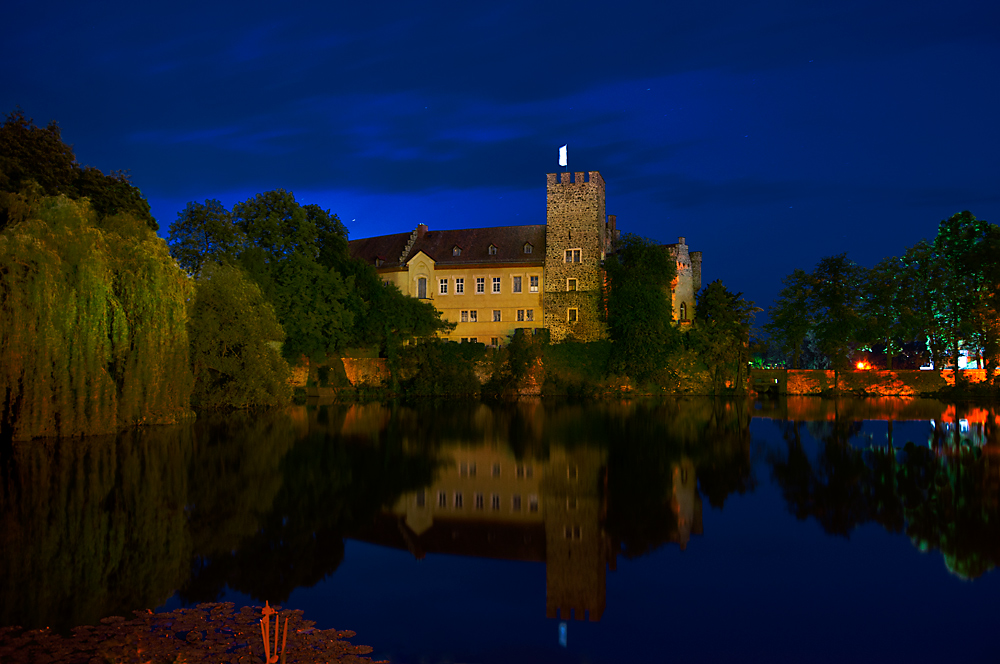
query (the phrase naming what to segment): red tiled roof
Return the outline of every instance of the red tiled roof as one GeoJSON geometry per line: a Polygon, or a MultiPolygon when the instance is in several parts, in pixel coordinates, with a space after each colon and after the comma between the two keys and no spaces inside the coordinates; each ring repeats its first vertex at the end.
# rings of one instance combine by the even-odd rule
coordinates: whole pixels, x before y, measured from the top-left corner
{"type": "Polygon", "coordinates": [[[429,230],[416,240],[401,262],[400,258],[412,234],[397,234],[350,241],[349,248],[351,256],[376,265],[376,259],[381,259],[383,268],[401,267],[421,250],[439,265],[459,266],[463,264],[544,262],[546,225],[532,225],[452,230],[429,230]],[[526,243],[531,245],[531,253],[524,253],[526,243]],[[491,245],[496,247],[496,253],[491,255],[489,249],[491,245]],[[461,251],[460,255],[453,255],[456,245],[461,251]]]}

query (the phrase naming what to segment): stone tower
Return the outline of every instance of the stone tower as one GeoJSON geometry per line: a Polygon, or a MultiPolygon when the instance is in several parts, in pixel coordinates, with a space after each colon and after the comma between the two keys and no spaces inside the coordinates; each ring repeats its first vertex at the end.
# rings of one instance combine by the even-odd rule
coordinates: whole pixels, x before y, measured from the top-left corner
{"type": "Polygon", "coordinates": [[[549,329],[552,341],[559,341],[571,334],[578,340],[591,341],[606,337],[606,327],[602,319],[603,295],[603,263],[606,245],[605,200],[605,182],[598,171],[547,174],[547,220],[543,294],[544,325],[549,329]]]}

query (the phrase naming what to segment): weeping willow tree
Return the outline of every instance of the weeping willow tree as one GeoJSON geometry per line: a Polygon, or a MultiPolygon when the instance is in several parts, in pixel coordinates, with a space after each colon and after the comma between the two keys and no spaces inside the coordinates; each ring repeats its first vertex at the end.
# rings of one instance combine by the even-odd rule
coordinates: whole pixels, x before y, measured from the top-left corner
{"type": "Polygon", "coordinates": [[[189,280],[169,256],[166,244],[142,222],[130,216],[113,216],[98,221],[85,200],[74,201],[61,196],[39,199],[22,220],[0,231],[0,428],[15,439],[109,433],[131,425],[175,422],[190,414],[191,373],[188,365],[187,302],[193,289],[189,280]]]}

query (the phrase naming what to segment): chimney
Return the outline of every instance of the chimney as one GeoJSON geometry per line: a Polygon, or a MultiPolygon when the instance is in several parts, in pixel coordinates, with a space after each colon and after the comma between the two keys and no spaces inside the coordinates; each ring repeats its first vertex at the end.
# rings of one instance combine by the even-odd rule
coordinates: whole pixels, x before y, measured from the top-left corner
{"type": "Polygon", "coordinates": [[[685,237],[679,237],[679,241],[678,244],[680,245],[684,245],[686,244],[685,239],[685,237]]]}
{"type": "Polygon", "coordinates": [[[419,223],[416,229],[417,238],[422,238],[426,234],[428,230],[427,224],[419,223]]]}

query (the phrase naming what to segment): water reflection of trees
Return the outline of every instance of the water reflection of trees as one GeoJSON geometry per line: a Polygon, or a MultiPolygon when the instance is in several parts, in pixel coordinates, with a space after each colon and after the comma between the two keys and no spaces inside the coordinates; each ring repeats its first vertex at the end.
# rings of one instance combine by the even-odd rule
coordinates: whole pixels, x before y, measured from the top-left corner
{"type": "Polygon", "coordinates": [[[696,480],[700,491],[713,507],[721,508],[729,495],[752,490],[754,485],[750,454],[749,416],[744,402],[717,400],[691,400],[647,404],[633,403],[630,411],[615,419],[608,428],[608,510],[606,528],[619,551],[631,558],[644,555],[670,542],[685,546],[690,532],[700,533],[700,498],[686,488],[696,480]],[[697,524],[685,524],[684,493],[697,503],[694,507],[697,524]]]}
{"type": "Polygon", "coordinates": [[[892,533],[904,532],[920,550],[940,550],[949,569],[963,578],[975,578],[996,566],[1000,557],[1000,524],[997,501],[1000,467],[997,444],[990,440],[982,446],[964,444],[956,431],[939,422],[930,436],[930,447],[920,447],[908,441],[904,447],[856,447],[849,442],[860,431],[860,423],[840,418],[808,425],[808,430],[819,443],[815,459],[810,459],[802,440],[803,422],[784,423],[785,454],[773,453],[768,457],[773,477],[782,490],[790,511],[800,519],[815,518],[827,533],[848,537],[853,528],[873,521],[892,533]]]}

